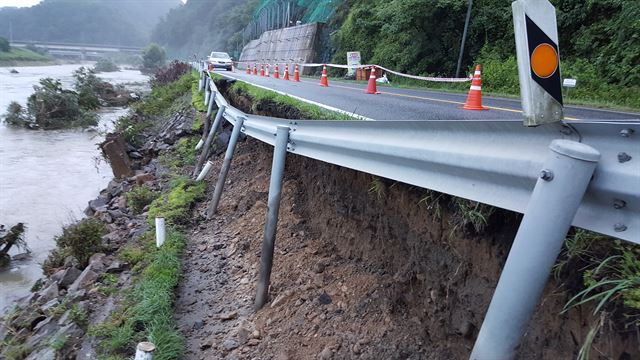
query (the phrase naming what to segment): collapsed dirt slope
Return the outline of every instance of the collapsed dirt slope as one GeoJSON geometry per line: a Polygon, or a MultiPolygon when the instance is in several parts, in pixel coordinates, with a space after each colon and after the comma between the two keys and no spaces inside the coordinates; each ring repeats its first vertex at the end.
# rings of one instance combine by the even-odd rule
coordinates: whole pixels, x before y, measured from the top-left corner
{"type": "MultiPolygon", "coordinates": [[[[456,225],[455,217],[447,202],[437,198],[424,201],[426,190],[386,181],[382,192],[369,193],[372,176],[290,154],[287,159],[272,278],[271,303],[256,313],[252,309],[258,272],[271,164],[272,148],[252,139],[238,145],[218,213],[212,221],[203,220],[206,203],[197,208],[199,226],[192,231],[184,264],[184,278],[178,290],[176,317],[187,340],[187,359],[352,359],[466,359],[469,355],[505,260],[519,220],[515,213],[495,212],[485,235],[472,236],[456,225]]],[[[560,315],[568,296],[551,280],[521,346],[518,359],[575,359],[589,328],[592,309],[576,310],[560,315]]],[[[610,359],[640,358],[637,339],[604,331],[594,343],[595,358],[610,359]]],[[[218,158],[207,182],[214,185],[222,160],[218,158]]]]}

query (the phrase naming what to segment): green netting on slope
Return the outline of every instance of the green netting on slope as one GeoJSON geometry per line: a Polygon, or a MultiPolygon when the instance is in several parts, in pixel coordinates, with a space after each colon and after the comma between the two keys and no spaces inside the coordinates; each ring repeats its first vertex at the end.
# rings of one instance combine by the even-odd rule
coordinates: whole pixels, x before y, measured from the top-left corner
{"type": "Polygon", "coordinates": [[[303,23],[321,22],[325,23],[332,17],[337,7],[341,4],[343,0],[293,0],[289,1],[285,0],[262,0],[254,13],[254,17],[259,17],[262,12],[270,8],[276,8],[279,6],[285,6],[289,3],[303,13],[300,19],[303,23]]]}

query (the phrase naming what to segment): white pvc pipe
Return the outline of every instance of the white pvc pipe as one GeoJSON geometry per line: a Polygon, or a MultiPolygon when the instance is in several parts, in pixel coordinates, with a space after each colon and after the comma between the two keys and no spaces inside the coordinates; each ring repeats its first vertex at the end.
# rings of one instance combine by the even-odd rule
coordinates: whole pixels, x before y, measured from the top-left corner
{"type": "Polygon", "coordinates": [[[204,144],[204,142],[201,137],[195,148],[195,150],[200,150],[204,144]]]}
{"type": "Polygon", "coordinates": [[[138,344],[136,349],[135,360],[152,360],[153,356],[153,352],[155,351],[155,346],[153,343],[149,342],[142,342],[138,344]]]}
{"type": "Polygon", "coordinates": [[[213,164],[211,161],[207,161],[207,162],[196,179],[196,181],[200,181],[204,179],[212,168],[213,164]]]}
{"type": "Polygon", "coordinates": [[[156,244],[159,249],[163,244],[165,240],[166,236],[165,221],[165,219],[161,217],[156,217],[155,219],[156,235],[156,244]]]}

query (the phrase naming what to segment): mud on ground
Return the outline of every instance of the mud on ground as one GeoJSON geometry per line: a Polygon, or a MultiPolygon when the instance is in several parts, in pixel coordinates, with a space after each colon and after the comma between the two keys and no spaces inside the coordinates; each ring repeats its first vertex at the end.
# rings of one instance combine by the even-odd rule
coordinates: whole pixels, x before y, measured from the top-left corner
{"type": "MultiPolygon", "coordinates": [[[[369,175],[289,154],[285,174],[271,285],[270,303],[257,313],[252,310],[258,273],[271,165],[271,147],[252,139],[239,143],[217,215],[210,222],[203,219],[207,203],[199,204],[197,226],[192,230],[184,262],[184,277],[177,291],[176,318],[187,341],[187,359],[467,359],[489,303],[519,221],[516,215],[506,212],[495,212],[485,235],[473,236],[452,224],[453,216],[445,201],[438,210],[422,201],[425,191],[399,183],[385,182],[385,194],[379,198],[368,191],[372,180],[369,175]]],[[[568,298],[555,281],[550,281],[521,346],[518,359],[575,359],[592,321],[589,307],[559,315],[568,298]]],[[[593,353],[597,359],[631,359],[640,356],[637,339],[605,331],[595,340],[593,353]]],[[[222,158],[217,158],[207,183],[214,185],[222,158]]]]}

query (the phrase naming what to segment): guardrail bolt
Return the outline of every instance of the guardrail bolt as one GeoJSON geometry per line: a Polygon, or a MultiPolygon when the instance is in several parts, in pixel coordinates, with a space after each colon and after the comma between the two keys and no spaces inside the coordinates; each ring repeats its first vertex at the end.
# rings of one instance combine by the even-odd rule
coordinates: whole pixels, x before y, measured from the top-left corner
{"type": "Polygon", "coordinates": [[[627,137],[631,136],[634,132],[634,130],[629,128],[625,128],[620,131],[620,135],[623,137],[627,137]]]}
{"type": "Polygon", "coordinates": [[[618,159],[619,163],[624,163],[629,161],[633,158],[631,156],[624,152],[620,152],[618,155],[618,159]]]}
{"type": "Polygon", "coordinates": [[[621,209],[625,207],[626,207],[626,202],[624,200],[616,199],[613,204],[614,208],[617,209],[621,209]]]}
{"type": "Polygon", "coordinates": [[[623,232],[627,230],[627,226],[621,223],[616,223],[614,226],[614,230],[617,232],[623,232]]]}
{"type": "Polygon", "coordinates": [[[547,169],[543,169],[540,174],[540,178],[545,181],[552,181],[554,177],[554,175],[552,171],[547,169]]]}

